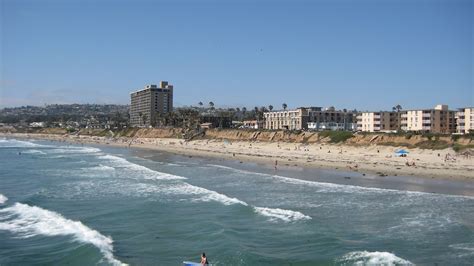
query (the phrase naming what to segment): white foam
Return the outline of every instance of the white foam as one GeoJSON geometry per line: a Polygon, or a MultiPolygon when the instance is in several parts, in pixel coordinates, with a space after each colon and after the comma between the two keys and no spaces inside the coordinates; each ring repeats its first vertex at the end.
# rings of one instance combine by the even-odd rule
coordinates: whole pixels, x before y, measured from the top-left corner
{"type": "Polygon", "coordinates": [[[183,194],[199,196],[195,201],[201,201],[205,202],[214,201],[219,202],[225,205],[240,204],[248,207],[247,203],[236,198],[229,197],[223,194],[221,194],[215,191],[210,190],[183,182],[183,183],[170,186],[166,188],[166,192],[174,194],[183,194]]]}
{"type": "Polygon", "coordinates": [[[458,244],[455,244],[449,245],[449,247],[457,251],[457,253],[462,253],[458,255],[460,256],[458,257],[463,257],[470,256],[474,255],[474,243],[462,243],[458,244]]]}
{"type": "Polygon", "coordinates": [[[7,197],[1,194],[0,195],[0,204],[4,204],[8,199],[7,197]]]}
{"type": "Polygon", "coordinates": [[[391,253],[387,252],[382,252],[374,251],[376,252],[362,251],[356,251],[345,254],[342,258],[337,260],[337,262],[352,265],[384,265],[388,266],[395,265],[415,265],[407,260],[401,258],[391,253]]]}
{"type": "Polygon", "coordinates": [[[135,174],[141,174],[143,178],[148,179],[168,180],[172,180],[187,179],[186,177],[179,176],[166,173],[159,172],[148,168],[144,166],[133,163],[123,158],[117,156],[111,155],[103,155],[98,157],[103,160],[105,160],[111,163],[114,168],[123,168],[130,171],[135,174]]]}
{"type": "MultiPolygon", "coordinates": [[[[245,206],[250,206],[249,204],[243,201],[236,198],[230,197],[212,190],[210,190],[183,182],[184,183],[171,186],[167,187],[165,190],[166,193],[178,194],[184,194],[198,196],[200,196],[193,201],[206,202],[213,201],[221,203],[225,205],[229,205],[238,204],[245,206]]],[[[270,218],[269,221],[276,221],[280,220],[286,222],[292,222],[302,220],[310,220],[311,217],[297,211],[288,210],[276,208],[256,207],[251,206],[257,214],[265,216],[270,218]]]]}
{"type": "MultiPolygon", "coordinates": [[[[264,173],[254,172],[249,171],[220,165],[212,164],[206,164],[209,166],[230,170],[238,173],[255,175],[262,176],[276,180],[285,183],[295,185],[301,185],[310,186],[314,187],[319,188],[319,192],[334,192],[357,193],[393,193],[409,195],[434,196],[430,193],[417,191],[408,191],[384,188],[364,187],[355,185],[339,184],[306,180],[264,173]]],[[[444,197],[466,199],[473,199],[474,197],[470,196],[458,195],[453,195],[443,194],[444,197]]],[[[435,197],[439,197],[440,194],[436,194],[435,197]]]]}
{"type": "Polygon", "coordinates": [[[0,139],[0,147],[4,147],[8,148],[13,147],[47,147],[47,145],[42,145],[28,141],[25,141],[13,139],[0,139]]]}
{"type": "Polygon", "coordinates": [[[115,168],[110,166],[99,164],[98,166],[86,168],[82,168],[85,170],[100,171],[115,171],[115,168]]]}
{"type": "Polygon", "coordinates": [[[21,153],[28,154],[42,154],[42,155],[46,154],[46,153],[40,150],[32,149],[24,151],[21,153]]]}
{"type": "Polygon", "coordinates": [[[309,216],[303,214],[303,213],[296,211],[282,209],[276,208],[254,207],[254,211],[259,214],[269,217],[271,221],[281,220],[285,222],[292,222],[302,220],[309,220],[313,219],[309,216]]]}
{"type": "Polygon", "coordinates": [[[39,235],[47,236],[72,235],[75,241],[85,243],[91,244],[97,247],[108,261],[115,265],[122,265],[123,263],[113,257],[113,240],[109,237],[105,236],[94,230],[86,226],[79,221],[73,221],[65,218],[60,214],[34,206],[19,203],[15,203],[12,207],[0,209],[0,230],[4,230],[12,232],[23,238],[27,238],[39,235]]]}
{"type": "Polygon", "coordinates": [[[65,146],[61,146],[58,148],[47,150],[52,153],[66,153],[71,154],[78,153],[82,154],[95,153],[101,152],[102,151],[98,148],[92,147],[75,147],[73,146],[69,147],[65,146]]]}

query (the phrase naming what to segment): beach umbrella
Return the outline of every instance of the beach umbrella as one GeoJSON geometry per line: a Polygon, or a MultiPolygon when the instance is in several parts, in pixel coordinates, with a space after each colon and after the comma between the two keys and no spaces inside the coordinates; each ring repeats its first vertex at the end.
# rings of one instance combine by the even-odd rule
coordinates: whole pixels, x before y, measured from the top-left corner
{"type": "Polygon", "coordinates": [[[400,150],[395,151],[395,154],[399,156],[403,155],[407,155],[409,152],[409,151],[402,149],[398,149],[400,150]]]}

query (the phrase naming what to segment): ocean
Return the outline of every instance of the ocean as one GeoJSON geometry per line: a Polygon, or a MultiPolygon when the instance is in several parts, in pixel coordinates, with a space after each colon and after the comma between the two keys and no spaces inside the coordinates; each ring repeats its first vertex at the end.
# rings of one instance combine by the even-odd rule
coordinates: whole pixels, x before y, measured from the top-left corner
{"type": "MultiPolygon", "coordinates": [[[[368,177],[359,183],[347,173],[324,170],[314,170],[300,174],[290,169],[278,171],[260,165],[176,155],[163,152],[102,146],[85,146],[56,142],[0,138],[0,265],[181,265],[183,261],[199,261],[201,252],[205,252],[213,265],[355,265],[474,265],[474,196],[431,193],[433,188],[421,181],[406,185],[402,191],[399,185],[385,185],[368,177]]],[[[390,184],[390,177],[385,177],[385,184],[390,184]]]]}

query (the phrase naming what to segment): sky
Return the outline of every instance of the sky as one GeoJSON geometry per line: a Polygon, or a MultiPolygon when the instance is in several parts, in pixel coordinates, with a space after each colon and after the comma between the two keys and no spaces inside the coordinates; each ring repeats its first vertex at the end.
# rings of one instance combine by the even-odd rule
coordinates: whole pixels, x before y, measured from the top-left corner
{"type": "Polygon", "coordinates": [[[448,104],[451,109],[474,105],[473,0],[246,0],[155,0],[0,0],[0,49],[0,107],[62,103],[106,103],[129,104],[131,92],[163,80],[173,83],[175,106],[192,105],[213,101],[217,106],[236,107],[273,106],[278,110],[284,102],[291,108],[303,106],[334,106],[338,109],[377,110],[389,110],[398,103],[405,109],[430,108],[437,104],[448,104]]]}

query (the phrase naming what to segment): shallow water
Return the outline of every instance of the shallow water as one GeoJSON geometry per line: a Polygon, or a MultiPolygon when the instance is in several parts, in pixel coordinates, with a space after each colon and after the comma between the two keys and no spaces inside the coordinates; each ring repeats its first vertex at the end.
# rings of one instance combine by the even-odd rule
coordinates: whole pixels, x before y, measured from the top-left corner
{"type": "MultiPolygon", "coordinates": [[[[376,184],[371,188],[361,186],[361,181],[344,179],[347,173],[315,171],[298,176],[303,179],[295,179],[292,171],[281,170],[277,174],[257,165],[242,167],[216,161],[172,155],[165,153],[106,147],[89,147],[41,141],[0,139],[0,265],[53,264],[88,265],[93,264],[178,265],[185,260],[199,260],[199,254],[204,251],[214,265],[298,265],[407,264],[473,265],[474,257],[474,197],[397,190],[401,185],[393,185],[385,189],[376,184]],[[330,176],[339,176],[339,184],[322,182],[330,176]]],[[[427,190],[434,189],[430,183],[427,190]]],[[[415,184],[423,189],[424,184],[415,184]]]]}

